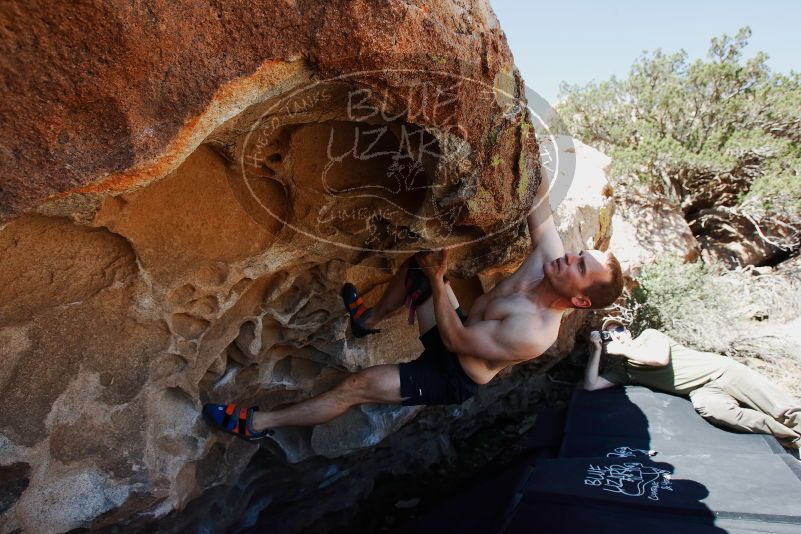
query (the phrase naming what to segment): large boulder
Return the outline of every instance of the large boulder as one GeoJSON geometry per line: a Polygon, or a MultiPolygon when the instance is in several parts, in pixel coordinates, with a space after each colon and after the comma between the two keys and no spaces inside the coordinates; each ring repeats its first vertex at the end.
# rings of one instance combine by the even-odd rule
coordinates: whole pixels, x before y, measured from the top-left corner
{"type": "Polygon", "coordinates": [[[701,210],[696,215],[690,226],[692,230],[697,236],[702,249],[702,256],[707,264],[729,269],[748,266],[760,266],[769,265],[780,261],[799,246],[799,228],[777,217],[763,217],[749,213],[747,209],[742,209],[719,206],[701,210]]]}
{"type": "Polygon", "coordinates": [[[767,211],[760,196],[743,198],[743,193],[750,189],[754,178],[741,168],[741,172],[727,172],[723,173],[683,171],[679,181],[685,185],[679,189],[682,213],[698,243],[700,254],[706,264],[717,270],[732,269],[749,266],[762,266],[776,264],[798,249],[801,244],[799,222],[787,214],[775,209],[767,211]]]}
{"type": "MultiPolygon", "coordinates": [[[[400,262],[415,249],[455,246],[454,285],[467,308],[496,264],[515,265],[528,250],[524,219],[540,181],[539,149],[523,98],[523,86],[498,23],[485,0],[438,0],[420,7],[399,1],[229,2],[214,8],[204,3],[148,5],[16,3],[4,14],[2,134],[7,141],[0,176],[0,386],[0,531],[56,532],[111,526],[136,529],[169,516],[176,532],[210,514],[226,518],[226,499],[233,495],[259,513],[280,493],[319,507],[287,507],[306,522],[354,501],[371,488],[372,478],[332,496],[349,478],[323,457],[355,459],[360,449],[409,427],[419,409],[367,406],[315,429],[282,429],[266,451],[209,430],[198,415],[202,402],[235,400],[268,408],[310,397],[333,387],[350,370],[413,359],[421,351],[416,329],[398,316],[385,326],[384,334],[356,341],[348,336],[338,290],[343,280],[352,280],[373,301],[400,262]]],[[[559,226],[569,249],[608,242],[610,206],[601,183],[579,181],[581,195],[558,206],[559,226]]],[[[399,460],[422,470],[435,442],[397,439],[375,462],[374,477],[399,460]]],[[[435,411],[423,437],[480,413],[502,415],[491,392],[468,408],[435,411]]]]}
{"type": "Polygon", "coordinates": [[[624,191],[619,191],[616,197],[617,210],[612,220],[612,236],[610,246],[620,262],[627,284],[632,284],[643,268],[661,256],[677,256],[688,262],[696,261],[700,252],[699,244],[685,219],[679,207],[671,204],[643,187],[639,189],[634,188],[624,191]]]}
{"type": "MultiPolygon", "coordinates": [[[[511,55],[500,28],[486,1],[462,3],[442,0],[421,7],[396,0],[380,4],[361,0],[325,2],[233,1],[217,7],[191,0],[157,7],[138,5],[124,8],[103,2],[58,9],[45,2],[14,3],[4,10],[4,35],[0,50],[6,79],[0,104],[4,156],[1,161],[0,223],[71,191],[85,194],[70,201],[97,204],[96,193],[120,192],[139,187],[176,169],[200,143],[213,141],[223,152],[225,139],[233,141],[235,132],[222,139],[211,134],[231,118],[234,126],[252,126],[257,105],[309,82],[338,79],[354,90],[350,118],[377,118],[436,127],[445,132],[457,132],[475,151],[490,134],[496,151],[485,150],[473,163],[513,149],[520,137],[507,125],[519,116],[502,101],[518,97],[511,55]],[[415,71],[428,72],[430,83],[422,83],[415,71]]],[[[335,119],[349,103],[332,83],[307,91],[278,113],[283,122],[306,124],[335,119]]],[[[515,158],[505,158],[501,168],[487,166],[480,184],[490,191],[500,191],[515,158]]],[[[259,142],[259,148],[268,149],[272,144],[259,142]]]]}

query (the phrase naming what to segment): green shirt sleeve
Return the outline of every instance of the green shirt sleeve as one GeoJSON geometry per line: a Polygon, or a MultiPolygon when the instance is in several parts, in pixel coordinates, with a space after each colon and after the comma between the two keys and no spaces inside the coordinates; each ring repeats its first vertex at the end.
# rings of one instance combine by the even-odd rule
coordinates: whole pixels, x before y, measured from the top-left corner
{"type": "MultiPolygon", "coordinates": [[[[633,341],[640,346],[641,351],[646,349],[644,347],[656,345],[664,347],[669,351],[670,349],[671,339],[663,333],[654,329],[646,329],[633,341]]],[[[631,371],[639,370],[653,370],[655,367],[629,359],[627,364],[631,371]]],[[[635,376],[631,379],[636,381],[635,376]]]]}

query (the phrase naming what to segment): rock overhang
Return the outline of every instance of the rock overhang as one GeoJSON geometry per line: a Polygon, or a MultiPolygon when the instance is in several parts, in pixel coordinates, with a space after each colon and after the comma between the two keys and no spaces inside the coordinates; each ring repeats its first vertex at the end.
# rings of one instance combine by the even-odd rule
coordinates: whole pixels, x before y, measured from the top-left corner
{"type": "MultiPolygon", "coordinates": [[[[10,60],[23,61],[33,45],[27,40],[49,25],[57,28],[38,45],[65,68],[60,79],[29,55],[30,68],[5,104],[17,110],[16,134],[0,199],[2,263],[8,278],[0,334],[15,357],[5,359],[0,377],[14,384],[2,402],[3,465],[14,466],[28,481],[1,520],[12,528],[41,524],[53,530],[153,519],[182,508],[202,491],[237,481],[254,450],[209,431],[199,419],[199,403],[210,400],[254,401],[268,408],[330,389],[347,372],[374,364],[409,360],[419,353],[416,330],[396,319],[382,339],[348,340],[336,290],[343,279],[354,281],[373,299],[395,265],[415,248],[459,244],[455,265],[466,301],[481,288],[480,274],[492,265],[503,271],[520,259],[528,244],[522,220],[540,178],[538,151],[509,51],[487,4],[440,2],[423,5],[341,2],[339,11],[311,2],[292,5],[231,3],[214,14],[201,7],[118,13],[105,4],[64,12],[16,6],[11,25],[24,51],[10,60]],[[96,484],[115,497],[99,504],[86,493],[88,515],[73,515],[69,499],[49,511],[35,504],[75,482],[96,484]],[[78,57],[79,23],[96,17],[96,43],[85,43],[85,57],[78,57]],[[31,406],[46,424],[21,426],[11,420],[21,405],[31,406]],[[255,23],[272,14],[298,30],[289,34],[255,23]],[[189,38],[188,28],[207,33],[199,42],[189,38]],[[220,35],[219,20],[228,25],[231,35],[220,35]],[[31,94],[41,94],[47,105],[37,105],[31,94]],[[165,35],[163,27],[178,27],[177,35],[165,35]],[[123,35],[140,35],[137,44],[123,35]]],[[[299,461],[321,454],[344,456],[397,429],[410,415],[409,410],[364,409],[353,413],[350,420],[311,432],[287,431],[279,441],[290,460],[299,461]]]]}

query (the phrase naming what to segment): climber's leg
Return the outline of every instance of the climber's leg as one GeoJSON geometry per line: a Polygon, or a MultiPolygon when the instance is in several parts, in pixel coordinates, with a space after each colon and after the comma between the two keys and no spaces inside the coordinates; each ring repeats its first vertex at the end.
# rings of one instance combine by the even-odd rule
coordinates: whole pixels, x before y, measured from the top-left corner
{"type": "MultiPolygon", "coordinates": [[[[354,286],[348,283],[343,286],[342,293],[343,301],[351,316],[351,329],[356,337],[362,337],[368,334],[378,332],[374,329],[381,321],[397,313],[404,305],[410,295],[414,298],[415,317],[417,318],[421,335],[431,329],[436,323],[429,285],[424,274],[417,264],[415,257],[411,255],[400,267],[391,279],[379,300],[374,307],[369,308],[363,303],[354,286]]],[[[459,308],[459,303],[450,285],[446,283],[447,292],[454,309],[459,308]]]]}
{"type": "Polygon", "coordinates": [[[253,416],[253,427],[256,431],[283,426],[309,426],[325,423],[346,412],[350,407],[365,403],[375,403],[398,404],[403,400],[400,395],[400,378],[398,365],[387,364],[368,368],[351,375],[332,390],[318,396],[288,407],[266,412],[256,412],[253,416]]]}
{"type": "Polygon", "coordinates": [[[345,283],[341,290],[341,297],[351,320],[351,331],[355,337],[359,338],[381,331],[374,327],[388,317],[394,314],[403,307],[406,297],[406,290],[404,284],[409,262],[408,258],[401,265],[398,271],[394,274],[379,300],[373,308],[367,308],[355,286],[350,283],[345,283]]]}
{"type": "Polygon", "coordinates": [[[364,322],[366,327],[373,328],[382,321],[398,312],[404,305],[406,298],[405,278],[411,257],[404,261],[393,276],[379,299],[364,322]]]}
{"type": "MultiPolygon", "coordinates": [[[[436,323],[433,305],[433,301],[430,297],[430,285],[425,277],[414,256],[405,261],[394,275],[376,306],[371,309],[371,314],[365,322],[367,327],[373,327],[384,319],[395,314],[403,307],[410,292],[410,284],[412,292],[420,288],[415,296],[416,300],[414,307],[420,333],[422,334],[430,330],[436,323]]],[[[459,307],[459,303],[449,283],[446,283],[446,289],[451,303],[455,309],[459,307]]]]}

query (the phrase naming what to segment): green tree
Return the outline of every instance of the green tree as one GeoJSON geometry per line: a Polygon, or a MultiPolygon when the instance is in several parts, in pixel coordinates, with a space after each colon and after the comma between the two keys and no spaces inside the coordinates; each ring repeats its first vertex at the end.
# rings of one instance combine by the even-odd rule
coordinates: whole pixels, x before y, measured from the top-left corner
{"type": "Polygon", "coordinates": [[[707,59],[690,62],[685,51],[669,54],[658,51],[638,57],[625,80],[615,78],[582,86],[562,85],[558,112],[573,135],[613,157],[612,174],[625,180],[639,179],[681,205],[687,217],[711,204],[749,210],[759,217],[779,217],[797,223],[801,220],[801,75],[792,71],[789,75],[772,73],[767,65],[768,56],[761,51],[748,60],[742,55],[752,32],[745,26],[733,37],[726,35],[712,39],[707,59]]]}

